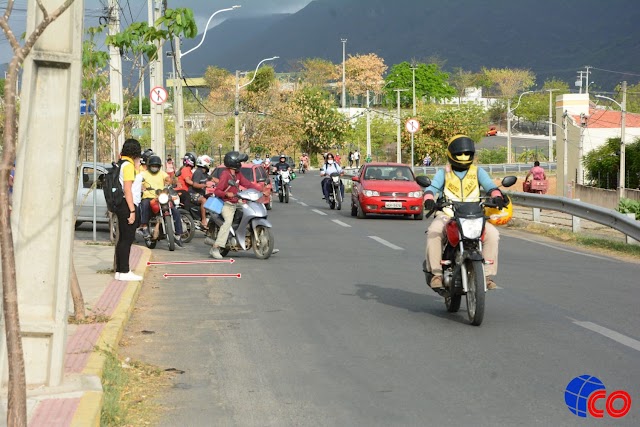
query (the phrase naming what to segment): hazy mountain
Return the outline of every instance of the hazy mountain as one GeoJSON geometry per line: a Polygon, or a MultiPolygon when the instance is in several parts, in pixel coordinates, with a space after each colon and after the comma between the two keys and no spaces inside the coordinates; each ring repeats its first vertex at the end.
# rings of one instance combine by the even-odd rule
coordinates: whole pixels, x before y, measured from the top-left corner
{"type": "MultiPolygon", "coordinates": [[[[315,0],[295,14],[271,16],[246,20],[229,20],[209,31],[204,46],[184,59],[184,70],[191,75],[202,73],[208,65],[216,65],[231,70],[252,70],[261,59],[277,55],[282,59],[274,63],[278,71],[286,71],[290,62],[298,58],[320,57],[339,63],[342,59],[342,38],[347,38],[347,54],[375,53],[383,57],[388,66],[414,58],[418,60],[436,56],[446,61],[445,69],[456,67],[477,71],[482,67],[515,67],[532,69],[541,83],[547,77],[555,76],[573,84],[578,70],[588,65],[604,69],[640,73],[640,5],[637,0],[619,0],[607,2],[600,0],[483,0],[315,0]]],[[[626,79],[632,82],[640,80],[638,76],[616,74],[593,70],[590,80],[608,90],[617,82],[626,79]]]]}

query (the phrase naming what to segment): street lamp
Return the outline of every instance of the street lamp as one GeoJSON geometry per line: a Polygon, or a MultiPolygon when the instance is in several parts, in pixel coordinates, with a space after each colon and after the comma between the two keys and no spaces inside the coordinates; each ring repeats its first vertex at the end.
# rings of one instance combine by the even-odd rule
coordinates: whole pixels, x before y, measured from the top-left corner
{"type": "Polygon", "coordinates": [[[262,63],[267,61],[274,60],[279,58],[279,56],[275,56],[270,58],[266,58],[260,61],[256,67],[253,77],[249,82],[240,86],[239,83],[239,76],[240,72],[236,69],[236,80],[235,103],[235,109],[234,113],[235,119],[234,145],[234,150],[239,152],[239,93],[240,89],[251,84],[255,80],[257,73],[258,69],[262,63]]]}
{"type": "Polygon", "coordinates": [[[548,120],[549,126],[549,148],[548,161],[551,162],[553,161],[553,130],[552,125],[553,117],[552,92],[560,90],[558,89],[546,89],[549,93],[549,122],[548,120]]]}
{"type": "Polygon", "coordinates": [[[621,104],[609,97],[601,95],[594,95],[598,98],[601,98],[609,100],[613,102],[620,107],[621,111],[621,139],[620,154],[619,177],[619,197],[621,198],[625,196],[625,135],[626,113],[626,81],[622,82],[623,100],[621,104]]]}
{"type": "Polygon", "coordinates": [[[179,153],[186,153],[186,142],[184,126],[184,109],[183,102],[182,77],[181,58],[200,47],[204,42],[209,25],[214,16],[221,12],[230,11],[241,7],[239,4],[234,6],[216,11],[209,17],[201,40],[198,45],[181,54],[181,40],[177,35],[175,38],[176,50],[173,56],[173,63],[175,68],[173,77],[174,93],[174,114],[176,115],[175,122],[175,133],[176,145],[179,153]]]}
{"type": "Polygon", "coordinates": [[[342,72],[342,109],[345,110],[346,108],[346,75],[345,56],[345,52],[347,39],[341,39],[341,41],[343,45],[343,49],[342,72]]]}
{"type": "Polygon", "coordinates": [[[509,97],[507,100],[507,155],[508,163],[511,163],[512,159],[511,152],[512,152],[511,129],[511,118],[513,111],[518,108],[520,102],[523,95],[536,92],[534,91],[526,91],[519,96],[517,105],[511,110],[511,100],[509,97]]]}
{"type": "MultiPolygon", "coordinates": [[[[372,153],[371,152],[371,144],[370,121],[370,104],[369,89],[367,89],[367,106],[366,104],[367,109],[366,113],[367,125],[367,154],[368,158],[372,153]]],[[[390,84],[394,82],[393,80],[389,80],[381,89],[380,87],[380,92],[390,84]]]]}
{"type": "Polygon", "coordinates": [[[397,126],[397,143],[396,158],[397,156],[396,162],[401,164],[401,122],[400,99],[400,92],[409,90],[407,89],[394,89],[397,93],[397,117],[398,121],[397,126]]]}

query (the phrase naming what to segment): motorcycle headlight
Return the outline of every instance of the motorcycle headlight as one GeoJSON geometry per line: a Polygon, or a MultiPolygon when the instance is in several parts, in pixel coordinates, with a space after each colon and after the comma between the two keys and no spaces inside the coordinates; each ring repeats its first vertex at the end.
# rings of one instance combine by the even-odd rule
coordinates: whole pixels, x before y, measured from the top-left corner
{"type": "Polygon", "coordinates": [[[158,197],[158,199],[159,203],[164,204],[168,203],[169,199],[169,195],[165,193],[161,193],[158,197]]]}
{"type": "Polygon", "coordinates": [[[370,197],[375,196],[379,196],[379,192],[377,191],[369,190],[365,190],[364,193],[365,196],[370,197]]]}
{"type": "Polygon", "coordinates": [[[423,196],[423,195],[422,191],[418,191],[414,192],[411,192],[407,195],[411,198],[422,198],[423,196]]]}
{"type": "Polygon", "coordinates": [[[460,223],[462,230],[462,235],[466,238],[473,239],[481,237],[483,223],[484,219],[483,218],[465,219],[461,218],[460,223]]]}
{"type": "Polygon", "coordinates": [[[332,179],[334,183],[338,183],[340,180],[339,176],[335,176],[333,177],[332,178],[332,179]]]}

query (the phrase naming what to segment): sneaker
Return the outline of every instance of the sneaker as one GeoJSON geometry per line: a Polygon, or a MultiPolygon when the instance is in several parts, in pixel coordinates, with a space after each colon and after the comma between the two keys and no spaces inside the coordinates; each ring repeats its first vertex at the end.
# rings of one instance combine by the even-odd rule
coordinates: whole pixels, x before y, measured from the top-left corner
{"type": "Polygon", "coordinates": [[[184,244],[181,238],[182,237],[180,237],[176,235],[175,240],[176,245],[181,248],[185,247],[184,246],[184,244]]]}
{"type": "Polygon", "coordinates": [[[223,257],[220,252],[218,247],[213,246],[215,247],[212,247],[209,253],[215,259],[223,259],[223,257]]]}
{"type": "Polygon", "coordinates": [[[135,274],[131,271],[127,272],[129,273],[119,273],[118,279],[116,280],[125,281],[142,281],[143,277],[135,274]]]}
{"type": "Polygon", "coordinates": [[[497,289],[497,285],[490,277],[486,277],[486,286],[487,290],[493,290],[497,289]]]}
{"type": "Polygon", "coordinates": [[[121,273],[117,272],[116,272],[114,276],[115,280],[120,280],[119,278],[121,273]]]}
{"type": "Polygon", "coordinates": [[[433,289],[438,289],[442,288],[443,284],[442,276],[433,276],[430,282],[430,287],[433,289]]]}

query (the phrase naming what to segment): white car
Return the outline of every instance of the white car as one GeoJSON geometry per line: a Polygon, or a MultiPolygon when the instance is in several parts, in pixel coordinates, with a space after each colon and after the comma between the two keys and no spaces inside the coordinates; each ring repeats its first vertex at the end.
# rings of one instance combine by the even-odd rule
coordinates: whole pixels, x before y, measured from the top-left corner
{"type": "MultiPolygon", "coordinates": [[[[84,222],[93,222],[93,194],[94,166],[93,162],[83,162],[80,171],[77,193],[74,211],[76,228],[84,222]]],[[[99,223],[108,223],[109,219],[102,186],[107,170],[111,165],[107,163],[96,163],[97,179],[97,184],[95,188],[96,202],[97,209],[96,220],[99,223]]]]}

